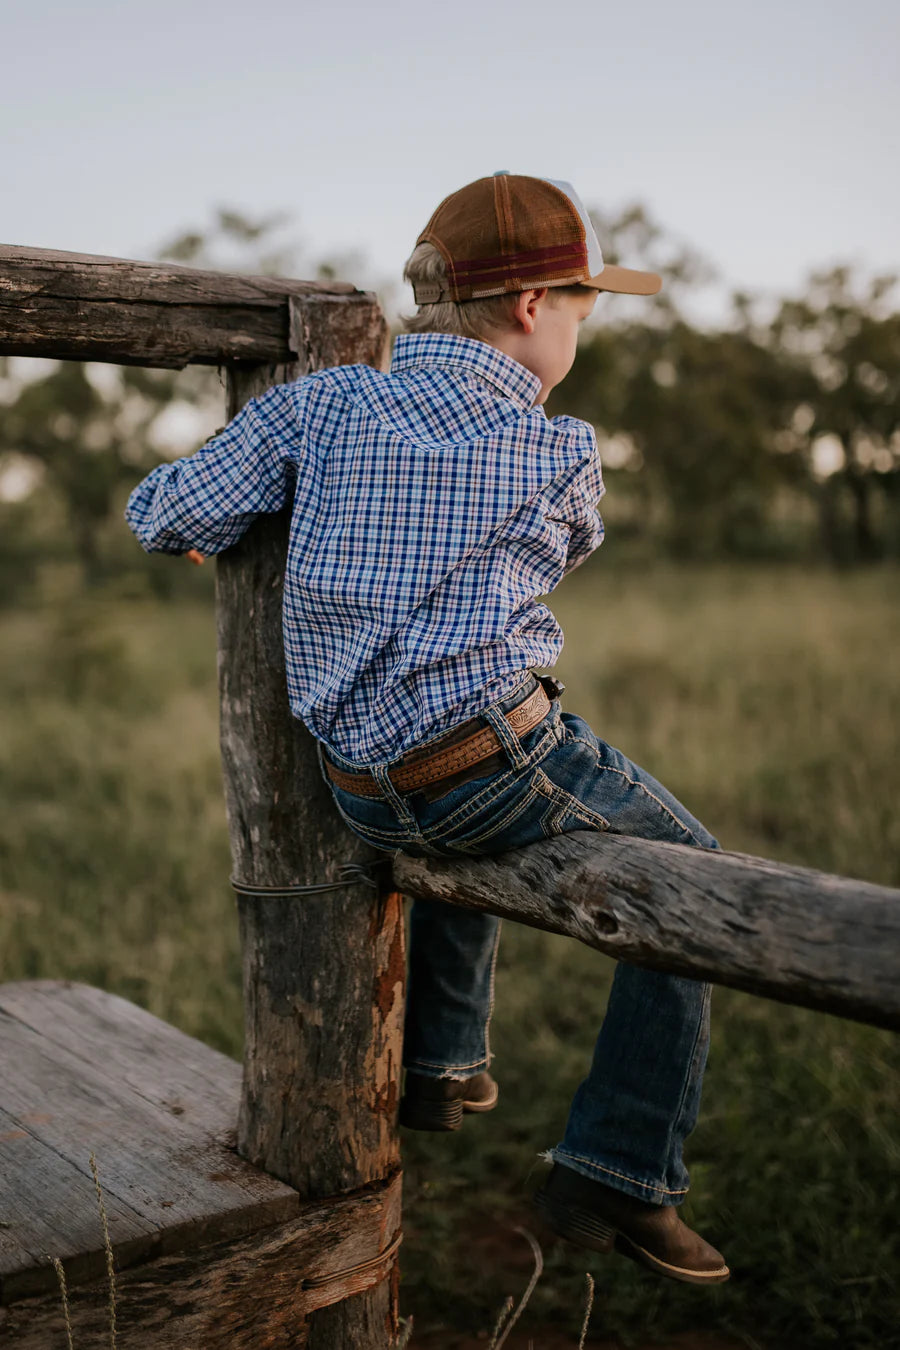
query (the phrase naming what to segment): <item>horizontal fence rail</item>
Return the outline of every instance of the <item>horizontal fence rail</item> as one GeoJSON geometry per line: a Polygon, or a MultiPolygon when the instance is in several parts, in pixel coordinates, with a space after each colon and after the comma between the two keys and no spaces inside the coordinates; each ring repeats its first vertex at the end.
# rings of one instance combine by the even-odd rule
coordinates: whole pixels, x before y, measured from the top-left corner
{"type": "Polygon", "coordinates": [[[315,341],[322,329],[333,329],[338,314],[345,343],[366,342],[375,298],[343,282],[325,283],[205,271],[167,263],[143,262],[15,246],[0,246],[0,354],[107,362],[165,368],[181,368],[188,364],[286,363],[301,357],[310,368],[316,368],[315,341]]]}
{"type": "Polygon", "coordinates": [[[900,1029],[900,891],[736,853],[717,852],[614,835],[578,831],[503,855],[466,860],[420,859],[401,854],[394,858],[394,882],[405,894],[481,910],[571,937],[626,962],[705,980],[894,1030],[900,1029]]]}

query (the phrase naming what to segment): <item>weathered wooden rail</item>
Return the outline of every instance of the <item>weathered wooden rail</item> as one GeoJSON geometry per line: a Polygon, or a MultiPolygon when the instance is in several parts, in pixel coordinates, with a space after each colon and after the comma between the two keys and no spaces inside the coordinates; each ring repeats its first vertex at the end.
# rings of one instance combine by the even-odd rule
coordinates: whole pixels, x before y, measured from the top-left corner
{"type": "Polygon", "coordinates": [[[373,298],[342,282],[318,283],[266,277],[245,277],[161,263],[143,262],[14,246],[0,246],[0,354],[96,361],[179,369],[188,364],[278,366],[295,362],[315,364],[316,342],[338,342],[345,356],[380,357],[385,332],[373,298]]]}
{"type": "Polygon", "coordinates": [[[582,832],[557,838],[501,857],[460,863],[399,857],[393,870],[397,886],[406,893],[483,910],[575,938],[618,959],[735,988],[900,1031],[900,891],[736,853],[717,853],[671,844],[582,832]]]}
{"type": "MultiPolygon", "coordinates": [[[[890,1027],[900,1026],[900,892],[755,859],[608,836],[578,834],[532,846],[504,858],[454,862],[396,859],[393,883],[374,890],[362,882],[300,900],[265,895],[266,890],[339,880],[343,864],[371,864],[375,855],[344,829],[319,774],[314,741],[288,711],[280,626],[287,515],[256,520],[239,544],[218,559],[217,580],[222,753],[235,876],[250,890],[238,900],[244,958],[245,1054],[240,1093],[233,1066],[201,1046],[110,995],[44,984],[0,987],[0,1040],[14,1048],[19,1095],[0,1131],[0,1209],[15,1219],[0,1231],[0,1324],[11,1346],[42,1346],[59,1311],[43,1252],[52,1233],[73,1287],[74,1332],[95,1335],[104,1315],[99,1246],[87,1236],[94,1199],[87,1154],[95,1146],[124,1236],[112,1244],[122,1276],[121,1349],[186,1344],[217,1350],[274,1345],[385,1350],[396,1342],[400,1172],[396,1122],[405,964],[399,891],[481,908],[580,940],[618,957],[890,1027]],[[226,1172],[195,1211],[181,1203],[170,1222],[165,1201],[174,1154],[207,1173],[226,1172]],[[55,1180],[66,1200],[63,1226],[55,1228],[53,1196],[43,1202],[39,1158],[69,1136],[82,1142],[55,1180]],[[161,1140],[139,1196],[130,1195],[127,1160],[156,1128],[161,1140]],[[57,1072],[72,1089],[42,1113],[42,1094],[57,1072]],[[47,1010],[55,999],[70,1004],[63,1030],[47,1010]],[[181,1121],[160,1123],[175,1094],[181,1121]],[[236,1155],[228,1132],[237,1115],[236,1155]],[[128,1072],[131,1095],[115,1085],[128,1072]]],[[[381,364],[386,330],[373,298],[344,285],[228,276],[179,267],[0,247],[0,353],[166,366],[214,362],[227,368],[229,417],[253,394],[319,367],[354,361],[381,364]]]]}

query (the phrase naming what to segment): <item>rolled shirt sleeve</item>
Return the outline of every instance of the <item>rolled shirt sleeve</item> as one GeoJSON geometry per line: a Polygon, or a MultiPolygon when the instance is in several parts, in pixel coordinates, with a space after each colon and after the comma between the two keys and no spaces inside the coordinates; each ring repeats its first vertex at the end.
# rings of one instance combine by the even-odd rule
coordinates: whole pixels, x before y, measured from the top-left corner
{"type": "Polygon", "coordinates": [[[568,472],[560,476],[554,484],[555,493],[550,518],[568,527],[569,537],[563,575],[567,574],[579,565],[603,542],[605,530],[603,522],[597,510],[597,504],[605,493],[600,457],[593,429],[590,425],[575,419],[558,417],[553,419],[554,425],[568,424],[583,453],[582,460],[568,472]]]}
{"type": "Polygon", "coordinates": [[[597,510],[597,504],[605,491],[598,452],[593,461],[584,467],[575,480],[566,502],[566,518],[570,526],[570,537],[564,571],[566,575],[581,563],[603,543],[605,531],[603,521],[597,510]]]}
{"type": "Polygon", "coordinates": [[[225,550],[239,539],[258,514],[276,512],[288,501],[303,448],[302,402],[296,385],[277,386],[249,402],[225,428],[192,456],[156,467],[132,492],[125,510],[126,521],[146,552],[182,554],[193,548],[208,556],[225,550]]]}

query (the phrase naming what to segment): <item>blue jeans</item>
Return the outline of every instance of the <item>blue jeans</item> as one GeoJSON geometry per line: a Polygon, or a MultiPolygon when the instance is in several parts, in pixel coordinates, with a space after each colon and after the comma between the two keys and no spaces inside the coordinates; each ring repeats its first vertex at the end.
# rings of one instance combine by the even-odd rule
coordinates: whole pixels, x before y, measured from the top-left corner
{"type": "MultiPolygon", "coordinates": [[[[577,829],[613,832],[706,848],[718,848],[716,840],[658,782],[602,741],[580,717],[562,712],[556,699],[539,725],[518,740],[502,715],[535,687],[535,676],[524,672],[521,687],[479,715],[497,732],[509,766],[461,785],[430,802],[421,791],[398,796],[384,766],[365,765],[381,784],[382,798],[363,798],[329,785],[347,826],[377,848],[420,856],[471,857],[505,851],[577,829]]],[[[562,1142],[549,1153],[554,1161],[635,1196],[660,1204],[679,1204],[689,1186],[682,1154],[684,1140],[696,1123],[708,1045],[710,987],[704,983],[619,963],[588,1074],[575,1093],[562,1142]]],[[[490,1062],[489,1032],[500,921],[494,916],[436,902],[415,901],[410,920],[410,967],[404,1045],[404,1067],[422,1075],[463,1079],[485,1070],[490,1062]]],[[[329,758],[348,771],[362,767],[328,751],[329,758]]]]}

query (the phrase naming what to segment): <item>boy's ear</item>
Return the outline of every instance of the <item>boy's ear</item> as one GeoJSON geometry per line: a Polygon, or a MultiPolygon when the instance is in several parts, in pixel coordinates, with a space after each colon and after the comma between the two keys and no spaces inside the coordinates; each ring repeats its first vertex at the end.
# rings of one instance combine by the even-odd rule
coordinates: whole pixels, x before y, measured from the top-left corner
{"type": "Polygon", "coordinates": [[[533,334],[538,311],[546,296],[548,288],[542,288],[523,291],[517,294],[513,310],[513,316],[515,324],[522,329],[525,334],[533,334]]]}

